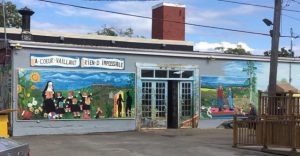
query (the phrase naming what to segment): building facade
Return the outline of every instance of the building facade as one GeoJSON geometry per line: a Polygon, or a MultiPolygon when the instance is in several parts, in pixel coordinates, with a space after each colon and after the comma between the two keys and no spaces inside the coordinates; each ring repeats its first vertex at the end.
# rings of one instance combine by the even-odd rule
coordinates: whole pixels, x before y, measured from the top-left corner
{"type": "MultiPolygon", "coordinates": [[[[168,40],[125,38],[94,35],[80,35],[32,31],[24,25],[24,29],[8,29],[7,33],[8,43],[6,47],[6,40],[1,41],[0,61],[1,65],[1,86],[0,105],[1,109],[9,108],[17,110],[10,117],[10,128],[13,136],[46,134],[59,134],[105,132],[125,131],[143,128],[215,128],[223,122],[232,118],[234,114],[246,114],[249,109],[249,103],[258,104],[257,90],[267,90],[269,70],[269,57],[257,56],[245,56],[227,55],[218,53],[198,52],[193,51],[193,44],[189,42],[168,40]]],[[[291,80],[291,84],[300,89],[300,58],[280,58],[278,69],[278,81],[285,82],[291,80]]],[[[174,5],[163,4],[153,8],[166,7],[174,7],[174,5]]],[[[184,14],[183,6],[174,10],[184,14]]],[[[4,38],[4,32],[0,32],[1,38],[4,38]]]]}
{"type": "MultiPolygon", "coordinates": [[[[13,40],[9,40],[11,61],[7,61],[3,68],[2,84],[6,84],[7,87],[2,87],[2,97],[10,97],[11,105],[7,106],[17,110],[11,117],[12,135],[56,134],[122,131],[144,128],[214,128],[223,121],[232,118],[232,114],[247,112],[249,102],[257,103],[257,90],[266,90],[269,66],[268,57],[256,56],[250,56],[244,57],[211,53],[202,53],[190,51],[184,51],[149,49],[78,45],[74,45],[62,43],[51,43],[13,40]]],[[[282,58],[279,64],[278,73],[278,81],[289,81],[289,68],[291,67],[292,84],[298,88],[300,83],[299,70],[299,59],[282,58]]]]}

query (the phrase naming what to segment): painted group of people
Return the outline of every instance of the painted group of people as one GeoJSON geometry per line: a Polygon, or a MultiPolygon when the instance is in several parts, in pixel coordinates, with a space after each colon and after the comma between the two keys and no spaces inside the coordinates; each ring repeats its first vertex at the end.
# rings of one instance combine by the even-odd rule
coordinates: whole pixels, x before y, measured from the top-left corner
{"type": "MultiPolygon", "coordinates": [[[[224,91],[222,85],[219,85],[217,92],[217,96],[218,102],[219,112],[222,111],[223,111],[224,105],[224,91]]],[[[227,97],[229,109],[231,111],[235,110],[234,109],[233,100],[233,96],[232,87],[228,87],[227,97]]]]}
{"type": "MultiPolygon", "coordinates": [[[[86,117],[90,117],[91,103],[92,98],[92,94],[91,92],[88,96],[87,92],[82,92],[82,94],[79,90],[78,94],[79,100],[77,98],[74,94],[74,91],[69,91],[67,97],[65,98],[62,94],[62,92],[55,92],[52,81],[48,81],[44,89],[42,94],[43,100],[43,109],[46,117],[46,114],[49,119],[62,119],[65,113],[72,113],[74,119],[75,118],[81,118],[81,112],[83,112],[83,116],[86,117]]],[[[101,112],[103,111],[100,108],[101,112]]]]}

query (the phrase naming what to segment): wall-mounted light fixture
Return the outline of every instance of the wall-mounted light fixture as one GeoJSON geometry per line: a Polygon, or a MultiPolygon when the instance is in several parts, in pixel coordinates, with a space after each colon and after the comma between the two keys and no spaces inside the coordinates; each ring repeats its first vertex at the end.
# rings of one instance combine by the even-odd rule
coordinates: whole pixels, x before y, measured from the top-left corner
{"type": "Polygon", "coordinates": [[[15,49],[20,50],[23,48],[20,43],[16,43],[15,48],[15,49]]]}
{"type": "Polygon", "coordinates": [[[215,60],[216,59],[215,56],[211,55],[207,57],[209,60],[215,60]]]}
{"type": "Polygon", "coordinates": [[[64,43],[64,39],[65,41],[64,37],[65,36],[59,36],[60,43],[64,43]]]}

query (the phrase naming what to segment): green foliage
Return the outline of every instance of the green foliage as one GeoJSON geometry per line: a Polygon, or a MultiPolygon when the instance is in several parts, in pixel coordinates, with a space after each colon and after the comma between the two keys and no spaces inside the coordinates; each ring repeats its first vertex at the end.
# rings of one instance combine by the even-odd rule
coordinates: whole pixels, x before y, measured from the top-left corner
{"type": "Polygon", "coordinates": [[[223,52],[224,54],[228,54],[241,55],[253,55],[248,51],[247,51],[244,49],[239,45],[235,48],[229,48],[225,50],[225,47],[216,47],[215,50],[223,52]]]}
{"type": "Polygon", "coordinates": [[[239,55],[251,55],[251,53],[250,52],[245,50],[246,49],[238,48],[229,48],[223,52],[226,54],[230,54],[239,55]]]}
{"type": "Polygon", "coordinates": [[[104,117],[107,118],[111,118],[112,116],[113,105],[108,103],[107,102],[104,106],[104,110],[103,108],[104,113],[104,117]]]}
{"type": "Polygon", "coordinates": [[[286,78],[282,78],[280,81],[280,82],[284,82],[288,83],[288,80],[286,78]]]}
{"type": "Polygon", "coordinates": [[[140,35],[134,36],[134,30],[131,28],[130,27],[125,29],[125,30],[114,27],[110,26],[112,27],[108,27],[105,25],[101,27],[103,28],[95,33],[98,35],[113,36],[130,37],[146,38],[143,36],[138,36],[140,35]]]}
{"type": "MultiPolygon", "coordinates": [[[[6,27],[17,27],[17,28],[21,27],[21,16],[19,14],[17,8],[16,10],[16,5],[9,1],[5,3],[6,11],[6,27]]],[[[4,27],[3,13],[2,9],[3,5],[3,3],[1,3],[0,6],[0,27],[4,27]]]]}
{"type": "Polygon", "coordinates": [[[116,30],[113,30],[115,29],[111,27],[107,28],[109,27],[103,27],[102,30],[100,30],[96,32],[98,35],[113,36],[118,36],[118,34],[116,30]]]}
{"type": "MultiPolygon", "coordinates": [[[[294,52],[289,49],[290,50],[286,50],[283,46],[279,52],[278,50],[278,57],[294,57],[294,52]]],[[[270,51],[265,51],[264,54],[264,56],[271,56],[271,51],[269,50],[270,51]]]]}

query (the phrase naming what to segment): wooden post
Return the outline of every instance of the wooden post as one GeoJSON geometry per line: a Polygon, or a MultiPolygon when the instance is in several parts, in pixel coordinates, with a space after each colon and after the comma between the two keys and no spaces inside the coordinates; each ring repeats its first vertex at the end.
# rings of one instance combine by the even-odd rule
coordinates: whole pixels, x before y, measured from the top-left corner
{"type": "Polygon", "coordinates": [[[287,114],[284,115],[294,115],[294,109],[293,94],[291,90],[290,89],[289,94],[288,100],[286,108],[287,110],[287,114]]]}
{"type": "Polygon", "coordinates": [[[263,124],[262,127],[263,128],[262,133],[262,141],[263,149],[261,150],[267,150],[267,136],[266,129],[267,125],[266,124],[267,122],[266,121],[267,119],[265,115],[263,115],[262,118],[263,122],[261,123],[263,124]]]}
{"type": "Polygon", "coordinates": [[[238,132],[237,127],[238,129],[237,122],[237,117],[238,116],[234,115],[233,126],[233,147],[237,147],[237,142],[238,132]]]}
{"type": "Polygon", "coordinates": [[[262,95],[261,97],[262,93],[262,91],[260,90],[258,90],[258,114],[259,116],[262,115],[262,104],[261,102],[262,98],[261,100],[262,95]]]}
{"type": "Polygon", "coordinates": [[[298,138],[297,133],[296,118],[296,117],[294,114],[292,117],[292,127],[291,127],[293,131],[291,132],[293,133],[292,136],[292,152],[296,152],[297,144],[297,136],[298,138]]]}

